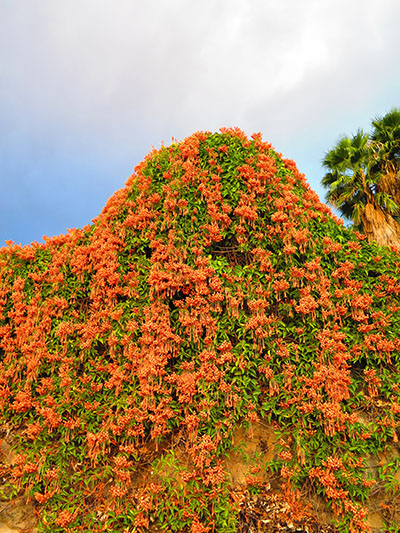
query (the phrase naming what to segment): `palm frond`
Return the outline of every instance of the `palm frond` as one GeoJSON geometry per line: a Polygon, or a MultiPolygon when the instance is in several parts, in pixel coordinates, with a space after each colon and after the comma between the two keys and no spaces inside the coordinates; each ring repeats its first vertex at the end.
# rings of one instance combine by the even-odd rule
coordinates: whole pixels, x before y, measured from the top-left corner
{"type": "Polygon", "coordinates": [[[393,216],[399,215],[400,211],[400,208],[389,194],[382,192],[377,192],[375,196],[377,205],[378,205],[391,215],[395,215],[393,216]]]}

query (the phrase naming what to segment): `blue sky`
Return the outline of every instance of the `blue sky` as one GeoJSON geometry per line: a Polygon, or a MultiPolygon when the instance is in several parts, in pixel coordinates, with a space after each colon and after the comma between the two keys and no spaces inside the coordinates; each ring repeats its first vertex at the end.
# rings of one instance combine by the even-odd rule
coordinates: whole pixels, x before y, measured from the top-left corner
{"type": "Polygon", "coordinates": [[[360,127],[369,130],[371,120],[400,105],[400,34],[398,27],[400,4],[397,0],[144,0],[0,0],[0,246],[8,239],[24,245],[90,223],[113,193],[122,187],[134,168],[153,147],[171,143],[172,136],[180,140],[198,130],[217,131],[221,127],[238,126],[247,133],[259,132],[280,152],[294,160],[323,201],[325,192],[320,183],[323,173],[321,159],[343,134],[352,134],[360,127]]]}

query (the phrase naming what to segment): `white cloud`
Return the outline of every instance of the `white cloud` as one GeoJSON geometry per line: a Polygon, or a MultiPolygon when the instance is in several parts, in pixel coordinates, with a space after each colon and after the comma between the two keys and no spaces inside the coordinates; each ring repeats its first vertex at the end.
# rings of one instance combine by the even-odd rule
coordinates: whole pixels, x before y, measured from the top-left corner
{"type": "MultiPolygon", "coordinates": [[[[350,133],[348,128],[372,117],[399,103],[393,100],[400,92],[400,74],[398,66],[400,3],[396,0],[220,0],[69,0],[65,2],[50,0],[3,0],[0,6],[2,29],[0,36],[0,102],[3,136],[0,157],[8,158],[10,138],[21,139],[28,145],[79,159],[84,151],[88,158],[126,157],[132,150],[132,165],[154,145],[158,146],[162,139],[168,144],[172,136],[181,138],[199,129],[215,130],[222,126],[239,126],[249,133],[259,131],[289,157],[301,150],[317,162],[340,133],[350,133]]],[[[12,162],[17,172],[18,161],[12,162]]]]}
{"type": "MultiPolygon", "coordinates": [[[[70,0],[66,3],[39,0],[34,3],[15,0],[5,15],[9,19],[2,37],[2,63],[8,69],[2,74],[8,86],[2,91],[6,101],[42,122],[60,120],[65,126],[70,123],[88,130],[109,125],[127,127],[127,121],[158,123],[162,127],[166,122],[194,126],[197,120],[212,122],[246,117],[247,110],[259,105],[269,108],[273,115],[275,99],[296,99],[300,107],[313,107],[315,95],[298,92],[309,82],[334,97],[339,85],[350,79],[354,86],[354,76],[365,76],[369,83],[380,62],[395,57],[394,40],[399,40],[396,28],[391,22],[395,14],[400,14],[400,5],[392,1],[304,0],[220,1],[208,0],[201,2],[184,0],[166,1],[118,1],[70,0]],[[382,59],[382,49],[387,57],[382,59]]],[[[366,92],[373,91],[373,83],[366,92]]]]}

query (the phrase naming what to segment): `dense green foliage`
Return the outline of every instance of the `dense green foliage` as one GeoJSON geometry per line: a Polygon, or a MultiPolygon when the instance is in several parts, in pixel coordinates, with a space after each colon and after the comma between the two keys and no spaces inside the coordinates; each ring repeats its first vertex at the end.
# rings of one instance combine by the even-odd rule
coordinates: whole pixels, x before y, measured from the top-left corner
{"type": "MultiPolygon", "coordinates": [[[[90,226],[23,248],[10,243],[0,254],[0,428],[15,435],[16,460],[3,468],[2,501],[24,494],[33,499],[39,516],[39,532],[84,531],[148,531],[235,532],[238,511],[225,460],[232,448],[235,429],[263,422],[272,426],[277,436],[276,453],[270,462],[254,461],[242,491],[264,493],[268,476],[279,474],[280,488],[290,505],[292,519],[302,514],[299,502],[304,488],[322,495],[337,517],[341,531],[367,531],[365,506],[372,489],[382,503],[398,499],[397,460],[381,469],[368,467],[368,457],[376,456],[397,439],[400,422],[399,382],[400,346],[400,256],[398,251],[366,243],[362,236],[344,228],[317,197],[293,162],[284,159],[256,134],[250,139],[236,128],[213,134],[202,132],[150,154],[90,226]]],[[[397,527],[396,516],[386,526],[397,527]]]]}

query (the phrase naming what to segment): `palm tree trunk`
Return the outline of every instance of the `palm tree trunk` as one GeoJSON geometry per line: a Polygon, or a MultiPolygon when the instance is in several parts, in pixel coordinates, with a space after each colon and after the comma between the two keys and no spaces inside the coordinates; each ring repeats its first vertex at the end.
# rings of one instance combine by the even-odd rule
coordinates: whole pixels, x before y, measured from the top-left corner
{"type": "Polygon", "coordinates": [[[367,237],[369,242],[376,241],[377,244],[381,246],[390,246],[390,245],[398,247],[400,246],[400,225],[388,214],[378,207],[371,203],[367,203],[361,217],[361,222],[363,227],[363,231],[367,237]]]}

